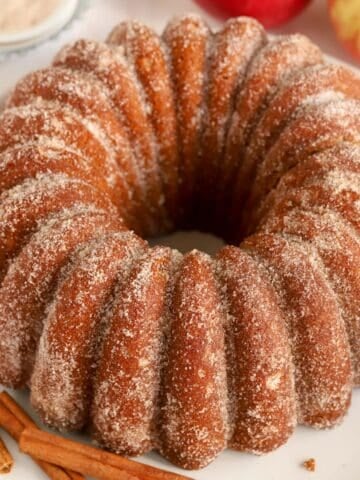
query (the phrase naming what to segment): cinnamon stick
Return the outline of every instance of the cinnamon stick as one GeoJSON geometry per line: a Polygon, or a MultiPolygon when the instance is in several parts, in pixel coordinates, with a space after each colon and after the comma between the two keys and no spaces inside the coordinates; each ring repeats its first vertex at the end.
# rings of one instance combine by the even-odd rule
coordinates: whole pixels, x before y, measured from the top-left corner
{"type": "Polygon", "coordinates": [[[13,464],[13,459],[5,444],[1,438],[0,436],[0,473],[3,474],[8,473],[11,471],[13,464]]]}
{"type": "Polygon", "coordinates": [[[190,480],[189,478],[130,460],[94,447],[72,441],[59,436],[31,428],[26,428],[21,435],[19,445],[21,451],[42,460],[59,465],[65,468],[69,468],[100,480],[190,480]]]}
{"type": "MultiPolygon", "coordinates": [[[[37,428],[35,423],[7,392],[4,391],[0,393],[0,427],[4,429],[15,441],[19,442],[22,431],[27,427],[37,428]]],[[[79,473],[69,470],[65,470],[59,466],[35,459],[34,460],[38,465],[47,475],[52,480],[84,480],[84,477],[79,473]]]]}
{"type": "Polygon", "coordinates": [[[0,427],[4,429],[15,441],[19,441],[22,432],[24,427],[16,417],[6,408],[4,404],[0,400],[0,427]]]}

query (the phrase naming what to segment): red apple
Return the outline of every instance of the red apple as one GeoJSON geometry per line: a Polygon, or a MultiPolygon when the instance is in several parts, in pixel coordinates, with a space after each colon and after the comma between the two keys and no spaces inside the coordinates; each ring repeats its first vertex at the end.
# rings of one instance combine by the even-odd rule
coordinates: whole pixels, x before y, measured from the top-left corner
{"type": "Polygon", "coordinates": [[[328,2],[330,17],[336,33],[340,41],[351,54],[360,62],[360,0],[329,0],[328,2]]]}
{"type": "Polygon", "coordinates": [[[224,18],[235,16],[250,16],[255,18],[261,22],[264,26],[269,28],[278,26],[284,23],[301,12],[311,0],[194,0],[201,6],[216,16],[224,18]]]}

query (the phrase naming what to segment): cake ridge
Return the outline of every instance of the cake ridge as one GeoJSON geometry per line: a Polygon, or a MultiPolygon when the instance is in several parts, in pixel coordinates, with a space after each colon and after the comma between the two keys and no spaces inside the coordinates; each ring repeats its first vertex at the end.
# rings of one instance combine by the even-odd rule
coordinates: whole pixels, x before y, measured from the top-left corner
{"type": "MultiPolygon", "coordinates": [[[[118,47],[122,47],[137,80],[145,107],[145,112],[149,122],[151,134],[156,156],[156,164],[161,180],[162,196],[166,196],[172,216],[176,215],[173,203],[176,199],[176,178],[178,165],[177,144],[177,136],[175,114],[175,107],[168,65],[165,56],[163,45],[158,36],[147,26],[138,22],[128,22],[116,26],[108,37],[107,42],[118,47]],[[148,82],[148,76],[152,76],[152,82],[148,82]]],[[[166,223],[172,220],[166,217],[166,223]]]]}
{"type": "Polygon", "coordinates": [[[89,412],[90,371],[94,371],[99,355],[94,346],[94,338],[101,336],[105,326],[98,320],[121,271],[125,272],[125,265],[138,254],[138,250],[143,247],[142,242],[129,232],[114,232],[95,239],[76,252],[71,269],[59,283],[52,302],[47,310],[44,330],[39,343],[36,361],[31,379],[32,391],[31,396],[32,402],[45,416],[47,423],[62,429],[67,428],[78,429],[84,426],[89,412]],[[67,305],[67,314],[61,311],[62,302],[67,305]],[[76,316],[78,320],[77,325],[73,324],[72,315],[76,316]],[[95,316],[90,314],[91,310],[95,310],[95,316]],[[67,329],[61,328],[65,321],[67,329]],[[47,410],[47,405],[51,405],[51,411],[47,410]],[[79,328],[81,318],[82,328],[79,328]],[[75,347],[75,337],[77,342],[75,347]]]}

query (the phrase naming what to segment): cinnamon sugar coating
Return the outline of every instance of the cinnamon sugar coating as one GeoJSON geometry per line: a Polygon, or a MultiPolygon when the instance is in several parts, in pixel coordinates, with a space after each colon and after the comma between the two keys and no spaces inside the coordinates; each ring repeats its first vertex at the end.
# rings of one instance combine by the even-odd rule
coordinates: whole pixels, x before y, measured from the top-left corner
{"type": "Polygon", "coordinates": [[[179,202],[180,216],[191,222],[194,213],[192,203],[195,195],[198,195],[199,187],[197,180],[201,173],[199,158],[199,154],[205,118],[205,98],[207,86],[207,63],[213,35],[204,21],[196,15],[187,15],[174,18],[165,28],[162,37],[168,56],[174,94],[177,123],[179,156],[180,160],[179,169],[178,188],[180,188],[180,198],[179,202]]]}
{"type": "Polygon", "coordinates": [[[41,412],[47,423],[57,428],[80,429],[86,424],[90,406],[89,397],[92,390],[92,374],[99,360],[98,348],[100,344],[99,338],[106,327],[104,320],[107,304],[119,279],[125,275],[129,263],[140,254],[146,244],[129,232],[115,232],[96,239],[78,250],[73,256],[69,270],[59,283],[54,299],[47,309],[47,321],[40,340],[31,382],[31,400],[36,409],[41,412]],[[53,409],[49,410],[48,405],[54,405],[53,409]]]}
{"type": "Polygon", "coordinates": [[[127,278],[121,278],[119,287],[115,293],[113,306],[108,315],[108,325],[105,339],[102,346],[94,388],[95,392],[92,408],[92,427],[98,440],[110,446],[114,451],[127,452],[131,455],[141,454],[154,447],[154,434],[156,426],[157,404],[156,400],[160,389],[160,364],[165,320],[167,305],[166,290],[172,270],[172,250],[164,247],[155,247],[141,256],[130,266],[127,278]]]}
{"type": "Polygon", "coordinates": [[[219,293],[213,271],[211,258],[205,254],[197,251],[193,251],[186,254],[180,266],[175,283],[170,306],[171,315],[168,336],[162,388],[160,395],[160,451],[175,463],[180,463],[186,468],[193,469],[203,467],[221,451],[226,445],[228,425],[227,395],[225,361],[225,344],[223,324],[224,320],[219,293]]]}
{"type": "Polygon", "coordinates": [[[294,370],[287,333],[284,314],[279,307],[275,291],[261,265],[257,264],[247,253],[236,247],[225,247],[218,254],[216,258],[219,277],[227,313],[226,331],[227,341],[227,369],[232,417],[231,422],[232,429],[229,443],[232,448],[257,453],[264,453],[284,443],[292,432],[296,424],[296,407],[294,383],[294,370]]]}
{"type": "Polygon", "coordinates": [[[178,212],[179,204],[178,200],[179,182],[179,160],[175,99],[172,86],[170,66],[165,46],[159,36],[147,26],[135,21],[128,21],[116,26],[108,37],[108,42],[123,48],[124,54],[133,69],[140,87],[145,105],[145,109],[152,136],[152,142],[156,153],[155,168],[161,180],[161,193],[160,197],[161,202],[157,205],[156,209],[161,211],[162,207],[168,210],[163,228],[166,230],[174,228],[174,222],[178,221],[178,212]]]}
{"type": "Polygon", "coordinates": [[[228,20],[220,31],[214,32],[195,14],[172,19],[161,36],[138,21],[126,21],[115,27],[105,43],[82,39],[60,50],[51,67],[29,74],[14,88],[0,117],[0,378],[0,383],[15,388],[30,386],[32,403],[47,424],[60,429],[89,429],[95,439],[105,447],[124,455],[136,455],[155,449],[173,463],[188,469],[205,467],[226,447],[262,455],[284,444],[299,423],[322,429],[340,423],[349,408],[352,387],[360,384],[360,123],[360,78],[346,69],[325,63],[321,50],[300,34],[269,40],[261,25],[250,18],[228,20]],[[195,250],[183,255],[169,247],[151,247],[143,238],[177,229],[196,228],[216,233],[237,246],[224,246],[214,257],[195,250]]]}

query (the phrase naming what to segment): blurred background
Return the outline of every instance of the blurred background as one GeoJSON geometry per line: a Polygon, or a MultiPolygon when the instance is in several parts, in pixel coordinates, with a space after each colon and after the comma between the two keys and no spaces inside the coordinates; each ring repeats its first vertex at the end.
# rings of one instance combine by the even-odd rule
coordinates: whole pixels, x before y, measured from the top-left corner
{"type": "Polygon", "coordinates": [[[115,23],[127,18],[136,18],[149,24],[160,32],[171,16],[191,11],[203,14],[211,26],[215,27],[226,18],[237,15],[249,15],[259,19],[273,33],[289,33],[300,32],[307,35],[319,45],[324,52],[355,68],[360,65],[360,0],[0,0],[0,94],[2,95],[21,77],[27,72],[48,64],[57,50],[65,43],[80,37],[103,39],[115,23]]]}

